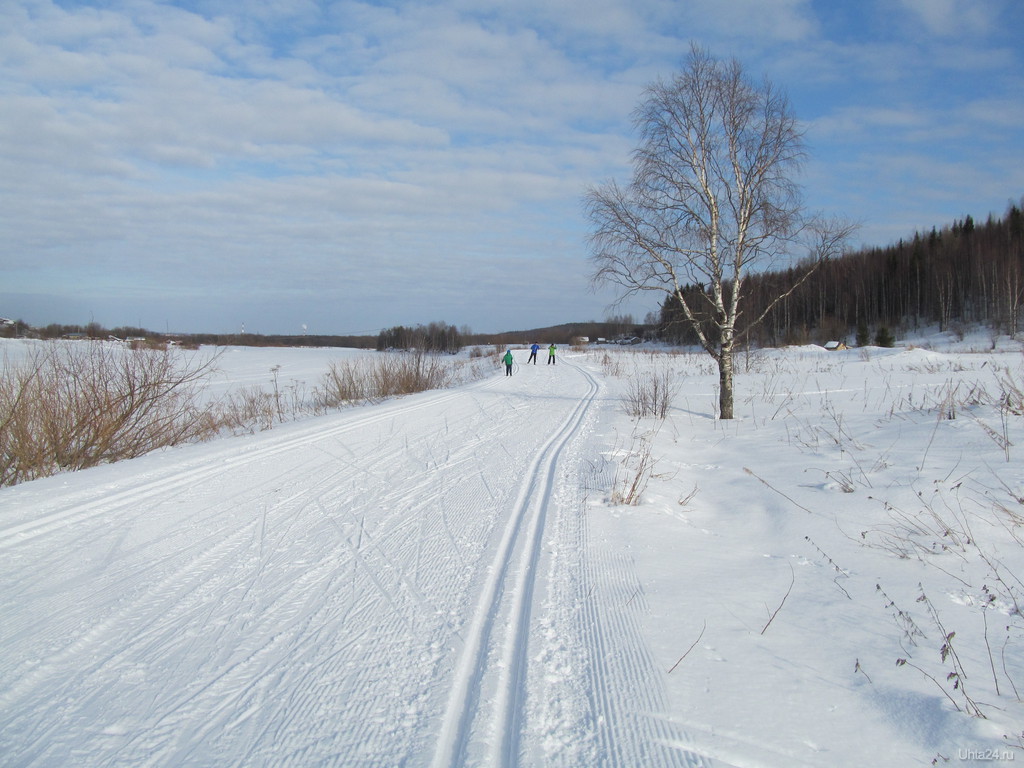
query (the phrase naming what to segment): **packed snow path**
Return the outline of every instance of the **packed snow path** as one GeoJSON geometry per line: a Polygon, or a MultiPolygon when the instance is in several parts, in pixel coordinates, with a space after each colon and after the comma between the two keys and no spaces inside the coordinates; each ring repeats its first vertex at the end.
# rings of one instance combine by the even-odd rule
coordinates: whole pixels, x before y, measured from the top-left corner
{"type": "Polygon", "coordinates": [[[557,366],[525,366],[510,378],[498,376],[457,390],[423,394],[213,444],[185,447],[126,463],[26,484],[0,494],[0,753],[10,766],[313,766],[466,766],[701,765],[700,758],[675,745],[687,740],[656,716],[660,694],[637,628],[634,575],[613,555],[586,548],[585,504],[588,493],[606,493],[610,479],[589,435],[604,408],[612,408],[598,374],[563,358],[557,366]]]}

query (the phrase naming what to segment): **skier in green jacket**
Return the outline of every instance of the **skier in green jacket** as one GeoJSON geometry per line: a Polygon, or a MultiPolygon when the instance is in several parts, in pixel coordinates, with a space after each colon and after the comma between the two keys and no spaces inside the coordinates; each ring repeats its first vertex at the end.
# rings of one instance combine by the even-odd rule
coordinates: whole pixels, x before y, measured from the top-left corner
{"type": "Polygon", "coordinates": [[[505,364],[506,368],[506,376],[512,376],[512,372],[514,359],[510,349],[506,351],[506,352],[502,359],[505,364]]]}
{"type": "Polygon", "coordinates": [[[553,342],[548,349],[549,355],[548,360],[548,364],[555,364],[556,345],[553,342]]]}

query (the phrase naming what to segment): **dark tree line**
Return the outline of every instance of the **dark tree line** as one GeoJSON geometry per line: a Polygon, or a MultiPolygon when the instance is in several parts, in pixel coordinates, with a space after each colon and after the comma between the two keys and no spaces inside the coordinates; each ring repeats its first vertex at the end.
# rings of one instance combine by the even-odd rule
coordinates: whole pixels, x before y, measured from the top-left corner
{"type": "MultiPolygon", "coordinates": [[[[921,233],[890,246],[864,249],[821,264],[799,288],[768,311],[762,323],[748,334],[748,343],[765,346],[873,338],[883,329],[909,330],[935,324],[944,331],[957,324],[982,324],[1012,336],[1024,328],[1024,215],[1019,205],[1011,204],[1004,217],[979,224],[969,216],[943,228],[921,233]]],[[[808,268],[799,264],[791,269],[748,276],[745,288],[747,304],[744,311],[755,316],[808,268]]],[[[670,297],[660,307],[659,336],[672,343],[695,344],[698,338],[683,320],[679,304],[670,297]]],[[[695,297],[707,288],[699,285],[687,285],[685,291],[695,297]]]]}
{"type": "Polygon", "coordinates": [[[56,339],[64,337],[81,337],[95,339],[138,337],[155,338],[167,335],[155,334],[142,328],[124,326],[108,329],[96,322],[91,322],[85,325],[52,323],[42,327],[34,328],[21,320],[17,320],[8,325],[3,325],[0,335],[12,338],[26,336],[43,339],[56,339]]]}
{"type": "Polygon", "coordinates": [[[377,339],[377,351],[392,350],[416,350],[428,352],[453,354],[458,352],[464,347],[463,333],[453,325],[448,325],[442,322],[433,322],[425,326],[421,324],[415,328],[400,326],[385,329],[380,332],[377,339]]]}
{"type": "Polygon", "coordinates": [[[544,327],[487,334],[474,335],[466,339],[467,344],[514,346],[520,345],[527,346],[535,341],[545,346],[551,343],[558,345],[571,345],[576,341],[584,338],[594,343],[598,338],[614,339],[626,336],[644,336],[647,330],[646,324],[635,321],[632,315],[625,314],[611,316],[602,321],[576,322],[544,327]]]}

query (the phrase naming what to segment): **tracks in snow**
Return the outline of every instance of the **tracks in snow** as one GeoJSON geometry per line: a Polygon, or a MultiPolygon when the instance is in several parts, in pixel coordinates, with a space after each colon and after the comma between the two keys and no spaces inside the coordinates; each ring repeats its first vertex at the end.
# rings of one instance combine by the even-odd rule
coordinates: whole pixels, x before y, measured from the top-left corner
{"type": "Polygon", "coordinates": [[[565,465],[599,389],[593,375],[566,363],[557,370],[540,368],[448,392],[429,394],[235,440],[167,452],[125,464],[8,489],[0,502],[0,584],[0,751],[25,766],[57,766],[87,752],[96,766],[202,763],[288,768],[312,765],[526,765],[524,727],[534,720],[526,693],[535,696],[536,669],[530,670],[528,637],[539,594],[538,569],[547,564],[541,544],[565,465]]]}
{"type": "Polygon", "coordinates": [[[567,360],[557,371],[541,367],[448,392],[424,395],[254,436],[147,457],[129,464],[11,489],[0,500],[0,616],[0,751],[16,764],[41,768],[68,764],[86,753],[95,766],[195,764],[297,768],[313,764],[388,768],[560,766],[697,765],[681,755],[676,729],[644,714],[660,710],[653,671],[638,632],[636,586],[629,563],[602,548],[590,553],[582,500],[590,487],[605,487],[608,478],[584,478],[596,455],[590,428],[601,413],[599,380],[567,360]],[[33,516],[18,513],[24,497],[33,516]]]}
{"type": "Polygon", "coordinates": [[[475,764],[498,768],[518,766],[526,690],[530,621],[548,505],[552,503],[559,458],[579,429],[597,394],[599,388],[593,376],[581,368],[571,367],[587,380],[588,391],[543,446],[530,465],[501,538],[464,639],[432,763],[433,768],[475,764]]]}
{"type": "MultiPolygon", "coordinates": [[[[133,507],[150,499],[159,498],[182,488],[188,487],[231,470],[283,454],[315,438],[319,440],[336,437],[366,428],[373,424],[395,417],[397,413],[405,415],[423,409],[433,408],[462,396],[460,391],[448,391],[439,393],[431,393],[413,401],[398,401],[325,429],[320,420],[281,439],[273,439],[258,447],[231,455],[216,463],[207,462],[183,472],[180,466],[174,467],[172,473],[136,484],[121,491],[84,503],[73,503],[50,511],[45,515],[0,529],[0,551],[21,542],[110,511],[112,507],[133,507]]],[[[488,386],[493,382],[484,382],[482,386],[488,386]]]]}

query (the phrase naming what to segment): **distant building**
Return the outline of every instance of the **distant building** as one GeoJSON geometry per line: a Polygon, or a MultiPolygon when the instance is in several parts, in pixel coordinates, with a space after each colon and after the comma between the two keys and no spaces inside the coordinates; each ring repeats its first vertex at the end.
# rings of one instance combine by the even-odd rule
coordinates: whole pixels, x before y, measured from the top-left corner
{"type": "Polygon", "coordinates": [[[840,350],[844,350],[848,349],[847,345],[841,341],[828,341],[824,346],[826,350],[833,351],[840,350]]]}

